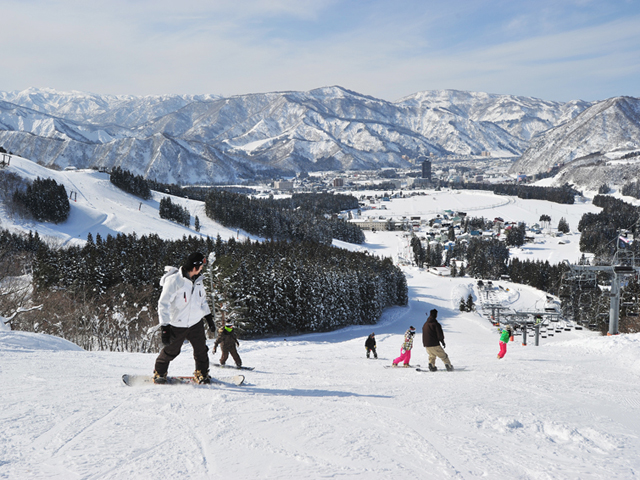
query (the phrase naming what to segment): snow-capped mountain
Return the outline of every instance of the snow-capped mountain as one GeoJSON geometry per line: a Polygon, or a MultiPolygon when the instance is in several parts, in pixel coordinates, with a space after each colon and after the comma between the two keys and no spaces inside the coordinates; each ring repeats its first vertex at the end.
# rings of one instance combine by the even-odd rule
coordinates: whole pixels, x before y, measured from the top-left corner
{"type": "Polygon", "coordinates": [[[488,150],[495,155],[519,156],[527,147],[532,136],[572,118],[591,104],[579,101],[567,103],[549,102],[533,98],[449,90],[418,93],[395,102],[378,99],[339,87],[327,87],[304,92],[276,92],[228,97],[175,95],[138,97],[99,95],[31,88],[22,92],[0,92],[0,146],[48,166],[107,167],[119,166],[148,178],[170,183],[224,183],[259,177],[289,176],[304,171],[393,167],[408,167],[410,160],[422,155],[476,155],[488,150]]]}
{"type": "Polygon", "coordinates": [[[637,179],[640,169],[640,98],[622,96],[596,103],[571,120],[545,132],[533,140],[531,145],[521,157],[511,168],[511,172],[542,173],[555,166],[561,167],[561,175],[556,178],[556,183],[572,182],[584,186],[597,187],[603,184],[620,184],[637,179]]]}
{"type": "Polygon", "coordinates": [[[493,123],[525,144],[535,135],[565,122],[573,118],[591,105],[591,103],[577,100],[565,103],[540,100],[536,98],[450,90],[420,92],[404,98],[399,101],[404,104],[411,105],[424,111],[435,110],[478,123],[493,123]]]}

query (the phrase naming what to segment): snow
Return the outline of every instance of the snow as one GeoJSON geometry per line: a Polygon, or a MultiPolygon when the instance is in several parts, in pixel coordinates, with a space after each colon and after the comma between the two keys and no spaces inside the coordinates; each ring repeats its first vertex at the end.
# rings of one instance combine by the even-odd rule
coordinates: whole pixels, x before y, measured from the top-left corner
{"type": "MultiPolygon", "coordinates": [[[[472,293],[477,302],[480,296],[474,279],[437,276],[415,266],[403,267],[409,287],[409,305],[387,309],[376,326],[353,326],[329,333],[241,341],[239,351],[245,365],[252,366],[242,387],[153,386],[132,388],[121,383],[122,373],[151,374],[156,354],[87,352],[60,338],[22,332],[0,330],[0,478],[79,479],[267,478],[272,479],[333,478],[393,479],[410,478],[449,479],[502,478],[543,479],[635,479],[640,471],[640,334],[604,337],[592,332],[571,330],[523,347],[520,336],[509,345],[506,357],[498,361],[498,331],[479,313],[458,312],[459,299],[472,293]],[[383,369],[398,355],[404,332],[411,324],[417,328],[411,364],[427,365],[427,355],[421,344],[421,328],[431,308],[436,308],[446,336],[446,350],[455,366],[465,370],[450,372],[421,373],[411,369],[383,369]],[[365,359],[364,340],[374,330],[377,336],[379,360],[365,359]]],[[[105,184],[99,173],[78,171],[51,173],[75,181],[86,217],[94,220],[96,229],[140,232],[153,217],[136,217],[138,199],[128,204],[105,184]],[[104,202],[91,196],[89,190],[103,188],[104,202]]],[[[545,304],[545,294],[529,287],[501,281],[494,283],[498,300],[511,309],[530,310],[545,304]]],[[[338,245],[394,257],[402,240],[401,232],[367,232],[364,246],[338,245]]],[[[190,345],[170,366],[170,374],[190,374],[194,367],[190,345]]],[[[89,230],[72,220],[50,231],[69,240],[89,230]]],[[[491,215],[507,217],[503,208],[531,211],[533,203],[516,199],[491,215]]],[[[169,222],[159,220],[154,225],[161,236],[183,235],[169,222]]],[[[578,239],[562,247],[552,242],[543,243],[547,257],[559,257],[550,252],[575,245],[578,239]]],[[[212,369],[214,376],[228,376],[236,371],[212,369]]],[[[572,224],[573,206],[566,206],[568,221],[572,224]]],[[[557,206],[540,201],[546,213],[557,206]]],[[[222,230],[211,221],[207,231],[222,230]]],[[[400,211],[394,199],[387,207],[400,211]]],[[[153,205],[144,203],[141,215],[153,205]]],[[[24,228],[14,220],[11,228],[24,228]]]]}
{"type": "Polygon", "coordinates": [[[66,192],[76,200],[69,201],[71,208],[68,220],[62,224],[32,222],[10,217],[1,205],[2,218],[0,228],[23,231],[36,230],[42,237],[55,238],[63,245],[85,244],[88,232],[95,237],[98,233],[105,239],[109,234],[115,237],[118,233],[144,235],[157,234],[163,238],[179,239],[186,235],[211,237],[215,239],[219,233],[223,240],[233,237],[255,239],[251,235],[221,226],[207,217],[203,202],[162,194],[154,191],[150,200],[143,200],[135,196],[127,194],[110,183],[108,174],[92,170],[58,171],[51,170],[25,159],[13,156],[8,169],[32,181],[39,177],[44,178],[51,177],[59,184],[65,185],[66,192]],[[158,212],[160,200],[166,196],[170,196],[173,202],[185,207],[190,212],[192,225],[197,214],[200,221],[200,232],[160,218],[158,212]]]}

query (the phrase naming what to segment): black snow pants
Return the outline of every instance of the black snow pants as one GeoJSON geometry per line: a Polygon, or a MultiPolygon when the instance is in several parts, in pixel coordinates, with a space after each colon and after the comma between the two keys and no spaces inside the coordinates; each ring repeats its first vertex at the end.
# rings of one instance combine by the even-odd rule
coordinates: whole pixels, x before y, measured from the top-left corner
{"type": "Polygon", "coordinates": [[[237,366],[242,366],[242,362],[240,357],[237,351],[235,344],[234,344],[228,349],[221,345],[221,350],[222,352],[220,360],[220,364],[224,365],[226,362],[230,354],[235,362],[237,366]]]}
{"type": "Polygon", "coordinates": [[[164,347],[157,358],[155,364],[155,370],[159,375],[164,375],[168,372],[169,363],[179,355],[183,344],[185,340],[189,341],[193,348],[193,354],[195,362],[195,369],[207,374],[209,370],[209,365],[208,348],[206,342],[206,336],[204,328],[204,323],[201,319],[201,321],[192,326],[187,328],[171,327],[170,345],[164,347]]]}

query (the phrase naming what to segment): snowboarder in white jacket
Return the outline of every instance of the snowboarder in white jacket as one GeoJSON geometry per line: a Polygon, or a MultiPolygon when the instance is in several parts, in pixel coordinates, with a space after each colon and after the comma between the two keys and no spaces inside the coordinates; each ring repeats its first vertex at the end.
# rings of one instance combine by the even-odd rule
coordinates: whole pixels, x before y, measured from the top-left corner
{"type": "Polygon", "coordinates": [[[165,273],[160,281],[162,290],[158,303],[158,310],[160,326],[162,334],[162,342],[164,346],[155,362],[154,383],[165,383],[170,362],[180,354],[181,347],[186,339],[192,344],[195,363],[194,377],[198,383],[210,383],[208,350],[203,318],[208,323],[210,330],[215,329],[201,274],[203,268],[206,264],[206,257],[198,252],[194,252],[187,259],[181,268],[165,267],[165,273]]]}

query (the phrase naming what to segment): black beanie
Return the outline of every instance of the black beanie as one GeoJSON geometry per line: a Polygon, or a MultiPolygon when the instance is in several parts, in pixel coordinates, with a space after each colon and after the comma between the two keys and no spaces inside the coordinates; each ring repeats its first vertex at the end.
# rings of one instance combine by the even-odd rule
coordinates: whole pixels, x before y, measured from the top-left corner
{"type": "Polygon", "coordinates": [[[430,312],[431,316],[435,318],[437,317],[437,315],[438,311],[436,309],[432,309],[430,312]]]}
{"type": "Polygon", "coordinates": [[[183,266],[185,270],[190,271],[194,268],[198,268],[201,264],[206,264],[206,260],[205,256],[198,252],[193,252],[195,253],[190,254],[183,266]]]}

